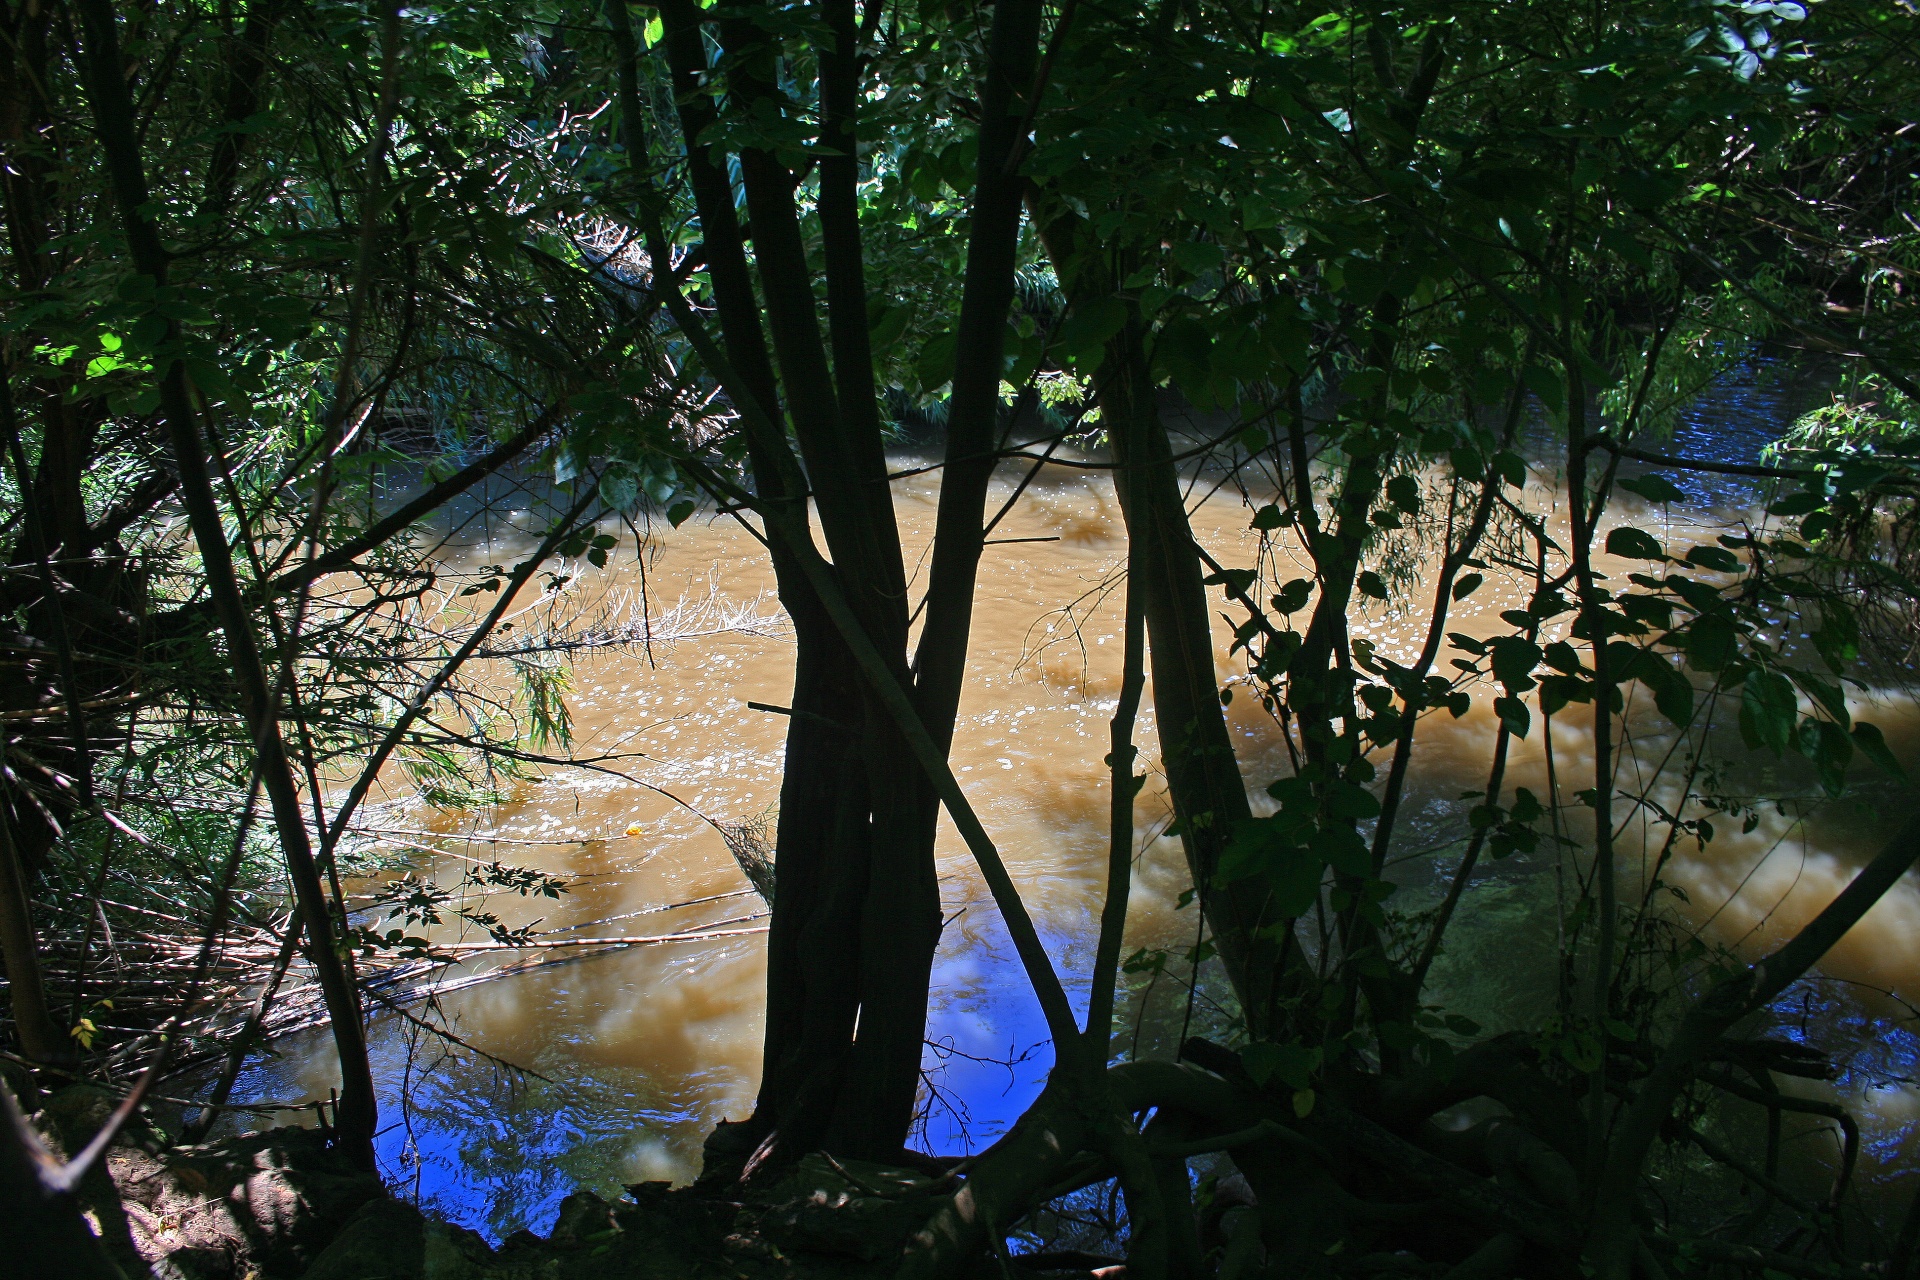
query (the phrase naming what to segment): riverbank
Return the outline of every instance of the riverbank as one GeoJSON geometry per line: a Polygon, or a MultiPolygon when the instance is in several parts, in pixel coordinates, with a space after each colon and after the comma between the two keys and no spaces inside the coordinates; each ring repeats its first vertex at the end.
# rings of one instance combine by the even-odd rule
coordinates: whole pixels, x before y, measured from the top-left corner
{"type": "MultiPolygon", "coordinates": [[[[425,1215],[370,1174],[355,1171],[319,1130],[286,1126],[199,1145],[174,1145],[166,1132],[138,1120],[120,1131],[101,1165],[83,1181],[78,1197],[109,1255],[130,1280],[587,1280],[800,1279],[891,1275],[902,1246],[953,1182],[912,1170],[810,1157],[782,1181],[744,1196],[658,1182],[634,1184],[613,1204],[588,1191],[568,1195],[546,1237],[519,1230],[493,1248],[477,1232],[425,1215]]],[[[48,1096],[31,1120],[51,1150],[64,1158],[87,1143],[117,1101],[108,1091],[76,1085],[48,1096]]],[[[1046,1258],[1022,1269],[1033,1274],[1087,1275],[1100,1258],[1046,1258]]]]}

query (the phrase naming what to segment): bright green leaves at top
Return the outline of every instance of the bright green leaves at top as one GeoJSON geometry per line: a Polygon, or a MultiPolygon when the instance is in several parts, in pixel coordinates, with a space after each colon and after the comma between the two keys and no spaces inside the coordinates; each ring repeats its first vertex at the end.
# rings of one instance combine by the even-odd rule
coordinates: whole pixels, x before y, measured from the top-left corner
{"type": "Polygon", "coordinates": [[[112,414],[144,417],[159,406],[158,378],[172,362],[181,361],[197,391],[210,404],[241,412],[263,393],[279,352],[310,333],[313,324],[310,303],[278,292],[273,283],[238,273],[216,276],[211,283],[178,283],[159,288],[149,276],[121,276],[111,293],[72,318],[85,336],[62,347],[42,343],[33,354],[77,377],[69,397],[76,400],[104,398],[112,414]]]}

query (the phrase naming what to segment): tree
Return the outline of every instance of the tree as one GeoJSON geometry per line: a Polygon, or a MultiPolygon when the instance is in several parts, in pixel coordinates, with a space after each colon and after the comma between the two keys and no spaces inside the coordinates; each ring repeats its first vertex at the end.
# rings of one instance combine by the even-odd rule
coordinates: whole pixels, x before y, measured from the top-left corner
{"type": "MultiPolygon", "coordinates": [[[[1015,123],[1032,96],[1040,7],[1012,2],[995,7],[982,70],[978,166],[955,353],[944,482],[921,636],[909,660],[910,607],[883,452],[858,199],[862,56],[853,4],[828,6],[822,23],[788,46],[775,11],[750,9],[717,22],[718,60],[708,59],[705,13],[675,2],[660,12],[697,233],[722,334],[716,345],[676,292],[664,304],[742,416],[751,492],[688,460],[717,499],[758,510],[799,646],[779,827],[765,1067],[757,1111],[737,1141],[739,1158],[764,1144],[790,1159],[822,1145],[854,1156],[895,1158],[904,1143],[918,1084],[927,987],[940,925],[932,852],[937,796],[911,766],[897,726],[859,674],[847,641],[804,569],[815,553],[804,498],[811,493],[846,604],[942,751],[950,741],[960,694],[993,447],[1018,229],[1015,123]],[[817,113],[819,139],[809,157],[800,112],[779,71],[787,58],[808,70],[795,86],[817,113]],[[817,161],[817,259],[802,228],[801,162],[817,161]],[[737,160],[752,230],[751,269],[727,167],[737,160]],[[825,286],[824,344],[815,281],[825,286]]],[[[666,192],[638,164],[646,148],[635,44],[624,9],[609,10],[621,57],[623,132],[636,169],[634,197],[657,273],[671,259],[666,192]]]]}

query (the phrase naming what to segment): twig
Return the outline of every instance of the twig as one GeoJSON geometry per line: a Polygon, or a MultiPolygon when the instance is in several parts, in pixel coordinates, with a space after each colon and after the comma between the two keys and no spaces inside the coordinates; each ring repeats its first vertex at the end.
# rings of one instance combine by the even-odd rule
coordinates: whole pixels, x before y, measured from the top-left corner
{"type": "MultiPolygon", "coordinates": [[[[649,936],[633,936],[574,939],[540,939],[517,943],[488,942],[428,948],[427,954],[434,958],[455,958],[469,954],[502,951],[558,949],[596,946],[621,947],[710,940],[764,934],[769,931],[766,927],[758,928],[649,936]]],[[[765,918],[762,913],[749,918],[765,918]]]]}

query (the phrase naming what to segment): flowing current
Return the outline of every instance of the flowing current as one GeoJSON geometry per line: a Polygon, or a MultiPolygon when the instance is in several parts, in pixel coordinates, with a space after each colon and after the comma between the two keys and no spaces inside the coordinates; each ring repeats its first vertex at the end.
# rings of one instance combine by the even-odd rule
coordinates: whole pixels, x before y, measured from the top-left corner
{"type": "MultiPolygon", "coordinates": [[[[594,768],[551,769],[484,811],[444,811],[398,797],[375,815],[385,852],[453,885],[474,858],[536,868],[569,881],[559,900],[495,894],[487,907],[549,940],[701,933],[721,936],[612,950],[492,953],[447,972],[447,985],[510,962],[516,973],[441,993],[434,1015],[466,1043],[449,1046],[398,1015],[376,1015],[372,1036],[382,1112],[381,1163],[391,1185],[496,1240],[522,1227],[545,1231],[565,1194],[582,1187],[613,1198],[625,1183],[691,1179],[713,1123],[747,1114],[757,1085],[765,978],[764,911],[733,851],[769,848],[787,721],[773,710],[788,701],[794,652],[762,548],[732,520],[702,513],[675,530],[657,522],[639,559],[630,539],[603,571],[581,566],[564,608],[602,629],[628,627],[642,642],[570,654],[567,695],[577,756],[602,758],[594,768]]],[[[1105,474],[1059,467],[1041,473],[997,528],[983,560],[953,768],[1001,851],[1063,975],[1083,1006],[1103,888],[1108,796],[1106,737],[1119,682],[1124,530],[1105,474]]],[[[976,1149],[998,1136],[1038,1090],[1051,1060],[1042,1023],[986,888],[944,817],[938,851],[945,925],[934,976],[920,1145],[939,1153],[976,1149]]],[[[1714,842],[1676,841],[1663,898],[1680,923],[1749,957],[1816,913],[1876,848],[1913,795],[1871,782],[1856,796],[1812,810],[1761,805],[1754,823],[1720,818],[1714,842]]],[[[1843,1050],[1841,1079],[1805,1089],[1845,1101],[1864,1119],[1868,1176],[1894,1161],[1920,1111],[1920,1090],[1903,1079],[1917,1054],[1903,997],[1920,996],[1920,894],[1909,879],[1851,933],[1781,1019],[1788,1031],[1843,1050]]],[[[1550,1001],[1557,910],[1582,867],[1544,845],[1539,853],[1484,865],[1454,927],[1430,996],[1494,1029],[1536,1021],[1550,1001]]],[[[1457,862],[1472,793],[1484,787],[1494,728],[1484,687],[1465,718],[1436,714],[1421,724],[1392,874],[1409,909],[1433,902],[1457,862]]],[[[1126,946],[1183,952],[1195,942],[1196,910],[1178,905],[1189,879],[1157,773],[1137,802],[1136,861],[1126,946]]],[[[1217,975],[1190,992],[1177,962],[1167,976],[1128,978],[1122,1052],[1168,1052],[1185,1026],[1214,1026],[1217,975]]],[[[1744,460],[1781,423],[1764,390],[1736,381],[1682,425],[1674,450],[1744,460]]],[[[312,1033],[286,1038],[242,1075],[236,1102],[323,1098],[335,1082],[329,1041],[312,1033]]],[[[1688,749],[1657,716],[1630,711],[1619,785],[1671,806],[1688,749]]],[[[1690,527],[1624,496],[1613,513],[1684,546],[1757,514],[1757,495],[1733,481],[1708,489],[1687,480],[1711,513],[1690,527]]],[[[1251,564],[1256,545],[1240,495],[1197,481],[1190,504],[1196,536],[1222,564],[1251,564]]],[[[1354,628],[1403,661],[1420,647],[1432,596],[1415,561],[1403,592],[1354,628]]],[[[1288,771],[1273,720],[1238,686],[1227,712],[1251,792],[1288,771]]],[[[1777,794],[1806,780],[1715,735],[1708,767],[1730,770],[1716,794],[1777,794]]],[[[937,472],[896,483],[896,507],[909,564],[924,579],[938,491],[937,472]]],[[[1863,691],[1855,711],[1879,724],[1902,761],[1920,761],[1920,718],[1909,695],[1863,691]]],[[[1564,804],[1592,778],[1591,730],[1570,712],[1552,722],[1553,763],[1564,804]]],[[[1666,830],[1622,804],[1622,898],[1634,900],[1666,830]]],[[[1450,629],[1491,636],[1520,597],[1496,580],[1457,607],[1450,629]]],[[[1532,734],[1516,745],[1506,784],[1550,795],[1538,710],[1532,734]]],[[[517,558],[529,545],[521,530],[497,527],[475,562],[517,558]]],[[[1221,677],[1244,673],[1224,616],[1214,629],[1221,677]]],[[[1824,1131],[1804,1135],[1810,1186],[1835,1145],[1824,1131]]],[[[1536,468],[1529,502],[1553,510],[1553,475],[1536,468]]],[[[1156,752],[1150,692],[1138,734],[1151,773],[1156,752]]],[[[1020,477],[1003,474],[995,506],[1020,477]]]]}

